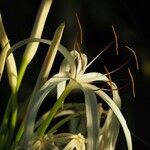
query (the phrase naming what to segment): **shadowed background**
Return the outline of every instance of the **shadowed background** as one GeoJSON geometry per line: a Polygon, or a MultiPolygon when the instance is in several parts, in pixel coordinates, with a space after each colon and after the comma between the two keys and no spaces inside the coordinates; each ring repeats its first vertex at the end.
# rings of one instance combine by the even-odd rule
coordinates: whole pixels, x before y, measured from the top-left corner
{"type": "MultiPolygon", "coordinates": [[[[77,21],[75,15],[77,13],[81,21],[83,36],[83,44],[81,47],[82,51],[86,53],[91,61],[98,53],[114,39],[114,37],[111,26],[114,25],[119,41],[119,56],[115,56],[115,45],[113,44],[111,48],[96,61],[89,70],[93,70],[105,73],[103,65],[106,65],[110,71],[115,69],[121,65],[131,57],[133,57],[131,53],[123,46],[127,45],[135,50],[139,60],[140,70],[136,72],[135,61],[130,61],[128,65],[124,67],[112,75],[112,79],[121,87],[120,92],[123,102],[122,111],[132,132],[135,136],[133,134],[133,149],[140,149],[149,150],[150,146],[139,139],[139,138],[150,143],[150,132],[149,128],[150,124],[148,120],[148,115],[150,112],[150,97],[149,93],[150,77],[150,33],[149,29],[150,25],[149,21],[150,11],[148,3],[146,0],[131,1],[129,0],[88,0],[54,0],[46,24],[44,32],[42,37],[45,38],[51,39],[57,26],[62,22],[65,21],[66,25],[62,41],[62,44],[71,50],[73,46],[78,29],[77,21]],[[136,88],[136,98],[134,99],[132,95],[132,88],[129,75],[126,69],[130,67],[134,77],[136,88]]],[[[0,0],[0,9],[5,27],[11,44],[12,45],[25,38],[29,37],[34,21],[38,9],[40,4],[40,0],[15,0],[11,1],[5,0],[0,0]]],[[[35,59],[28,68],[24,80],[27,82],[23,83],[21,91],[23,96],[19,97],[22,99],[29,94],[33,88],[43,60],[46,53],[47,46],[41,45],[35,59]]],[[[1,111],[3,111],[6,105],[3,101],[8,100],[9,94],[6,78],[4,75],[0,87],[1,91],[0,98],[0,103],[1,111]]],[[[14,53],[18,65],[20,62],[24,48],[22,48],[14,53]]],[[[120,144],[118,143],[118,148],[122,150],[126,149],[125,142],[120,144]]],[[[59,57],[53,68],[53,72],[57,71],[57,63],[61,63],[59,57]]],[[[121,133],[118,141],[123,141],[124,138],[121,133]]]]}

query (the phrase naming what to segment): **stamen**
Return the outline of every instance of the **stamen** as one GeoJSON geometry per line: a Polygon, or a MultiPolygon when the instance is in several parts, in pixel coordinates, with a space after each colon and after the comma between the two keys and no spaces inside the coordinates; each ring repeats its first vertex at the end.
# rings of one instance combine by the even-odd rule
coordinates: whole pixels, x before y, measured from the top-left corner
{"type": "Polygon", "coordinates": [[[75,37],[73,46],[73,50],[76,50],[77,41],[78,33],[75,37]]]}
{"type": "Polygon", "coordinates": [[[118,90],[118,88],[114,89],[111,89],[101,88],[101,90],[109,92],[107,91],[112,91],[110,92],[117,90],[118,90]]]}
{"type": "Polygon", "coordinates": [[[112,45],[113,41],[108,45],[95,57],[86,67],[86,69],[91,65],[93,64],[96,59],[100,56],[112,45]]]}
{"type": "Polygon", "coordinates": [[[76,49],[79,53],[81,57],[81,49],[79,43],[77,41],[76,45],[77,49],[76,49]]]}
{"type": "Polygon", "coordinates": [[[141,138],[133,133],[134,132],[130,131],[133,136],[138,140],[145,145],[150,148],[150,146],[149,142],[146,141],[141,138]]]}
{"type": "Polygon", "coordinates": [[[106,70],[108,76],[109,82],[109,83],[111,90],[113,90],[112,87],[112,82],[111,78],[110,73],[107,67],[104,65],[104,69],[106,70]]]}
{"type": "Polygon", "coordinates": [[[135,59],[136,65],[137,70],[139,70],[138,60],[135,52],[133,49],[127,46],[125,46],[126,48],[130,50],[133,54],[135,59]]]}
{"type": "MultiPolygon", "coordinates": [[[[131,58],[129,59],[119,67],[118,68],[114,70],[109,72],[109,74],[112,74],[116,72],[121,69],[131,61],[131,58]]],[[[107,73],[103,75],[109,75],[107,73]]]]}
{"type": "Polygon", "coordinates": [[[76,12],[76,17],[79,29],[79,34],[80,40],[79,40],[82,45],[83,39],[83,33],[82,35],[83,31],[82,33],[82,27],[80,21],[80,20],[77,13],[76,12]]]}
{"type": "MultiPolygon", "coordinates": [[[[121,90],[125,88],[129,85],[130,82],[127,82],[126,84],[122,86],[115,89],[112,90],[114,91],[115,90],[121,90]]],[[[111,89],[101,88],[103,91],[112,91],[111,89]]]]}
{"type": "Polygon", "coordinates": [[[115,51],[116,49],[116,55],[118,55],[118,40],[116,32],[114,28],[114,26],[112,26],[113,33],[115,38],[115,43],[116,47],[115,51]]]}
{"type": "Polygon", "coordinates": [[[132,85],[132,89],[133,95],[135,98],[135,86],[133,77],[131,73],[130,68],[128,68],[128,71],[131,79],[132,85]]]}
{"type": "MultiPolygon", "coordinates": [[[[132,81],[131,80],[124,85],[115,89],[109,89],[109,88],[105,88],[105,86],[107,86],[107,84],[105,84],[101,88],[99,88],[93,91],[103,90],[103,91],[108,91],[109,92],[109,91],[121,90],[125,88],[129,85],[129,83],[132,81]]],[[[95,82],[94,83],[99,83],[98,81],[95,82]]],[[[108,82],[110,82],[109,80],[108,82]]],[[[100,82],[101,83],[101,82],[100,82]]],[[[106,83],[107,83],[107,82],[106,83]]]]}

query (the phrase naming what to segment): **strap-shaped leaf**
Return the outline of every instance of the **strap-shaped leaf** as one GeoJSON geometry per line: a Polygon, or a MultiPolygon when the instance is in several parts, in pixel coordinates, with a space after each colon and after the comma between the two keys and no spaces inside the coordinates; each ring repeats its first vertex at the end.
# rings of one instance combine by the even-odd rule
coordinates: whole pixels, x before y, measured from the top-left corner
{"type": "MultiPolygon", "coordinates": [[[[48,13],[52,3],[52,0],[42,0],[37,16],[33,27],[32,32],[30,37],[33,38],[41,38],[42,33],[43,31],[47,16],[48,16],[48,13]]],[[[25,52],[24,52],[22,60],[18,74],[18,77],[16,91],[18,92],[19,89],[25,72],[28,65],[32,60],[35,55],[39,45],[39,43],[28,43],[26,47],[25,52]]]]}
{"type": "Polygon", "coordinates": [[[10,48],[10,46],[8,38],[6,33],[5,30],[2,20],[1,13],[0,16],[0,43],[2,47],[2,51],[0,57],[0,81],[2,76],[5,63],[6,60],[7,69],[8,77],[10,86],[13,92],[14,92],[17,84],[17,70],[15,60],[13,54],[11,53],[7,59],[7,53],[10,48]]]}
{"type": "MultiPolygon", "coordinates": [[[[44,28],[47,17],[52,3],[52,0],[42,0],[40,6],[40,7],[37,14],[35,21],[30,37],[33,38],[41,38],[42,33],[44,28]]],[[[26,48],[23,56],[23,61],[25,61],[28,65],[30,62],[33,58],[37,50],[39,43],[29,43],[26,48]]]]}
{"type": "Polygon", "coordinates": [[[40,71],[40,73],[38,77],[34,91],[36,92],[37,89],[45,83],[48,78],[50,72],[56,56],[58,50],[58,46],[59,47],[63,32],[65,25],[63,22],[62,24],[60,24],[55,33],[52,41],[51,46],[50,46],[45,59],[43,63],[42,67],[40,71]]]}

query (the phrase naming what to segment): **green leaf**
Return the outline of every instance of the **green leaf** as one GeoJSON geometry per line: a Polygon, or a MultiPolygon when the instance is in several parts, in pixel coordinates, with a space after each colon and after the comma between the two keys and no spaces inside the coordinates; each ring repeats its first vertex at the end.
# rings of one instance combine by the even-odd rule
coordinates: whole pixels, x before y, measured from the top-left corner
{"type": "MultiPolygon", "coordinates": [[[[30,38],[41,38],[42,33],[44,28],[47,17],[52,3],[52,0],[42,0],[40,6],[40,7],[37,14],[33,28],[31,33],[30,38]]],[[[23,56],[23,62],[26,62],[28,65],[30,62],[33,58],[37,50],[39,43],[29,43],[26,48],[23,56]]]]}

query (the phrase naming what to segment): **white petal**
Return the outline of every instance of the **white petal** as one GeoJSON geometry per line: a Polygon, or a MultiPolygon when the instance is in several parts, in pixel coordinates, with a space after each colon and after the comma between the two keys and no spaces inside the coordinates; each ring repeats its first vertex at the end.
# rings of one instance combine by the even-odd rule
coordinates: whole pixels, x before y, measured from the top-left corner
{"type": "Polygon", "coordinates": [[[65,148],[62,149],[64,150],[73,150],[76,146],[76,144],[75,139],[71,140],[65,147],[65,148]]]}
{"type": "Polygon", "coordinates": [[[85,140],[83,136],[79,133],[78,135],[73,135],[72,137],[73,139],[67,144],[63,150],[74,150],[72,149],[81,150],[85,150],[85,140]]]}
{"type": "MultiPolygon", "coordinates": [[[[101,97],[110,107],[117,117],[119,121],[122,126],[126,139],[128,148],[128,150],[132,150],[132,143],[131,136],[130,132],[126,123],[126,121],[119,109],[117,105],[113,101],[106,93],[101,90],[98,90],[94,92],[101,97]]],[[[90,89],[95,89],[96,87],[96,86],[89,84],[87,84],[83,85],[90,89]]]]}
{"type": "Polygon", "coordinates": [[[79,53],[75,50],[71,51],[71,56],[72,54],[73,58],[77,60],[77,74],[82,73],[86,72],[85,71],[86,66],[87,64],[87,60],[88,60],[86,55],[83,53],[79,53]]]}
{"type": "Polygon", "coordinates": [[[77,78],[78,82],[81,83],[79,82],[88,83],[96,81],[101,81],[106,82],[110,80],[103,74],[95,72],[91,72],[93,73],[89,73],[78,75],[77,78]]]}
{"type": "MultiPolygon", "coordinates": [[[[81,73],[81,70],[84,74],[83,68],[84,69],[87,64],[87,56],[84,54],[82,53],[80,54],[76,51],[74,50],[70,52],[71,55],[74,59],[75,61],[77,58],[77,70],[76,74],[78,75],[80,71],[81,73]]],[[[68,72],[69,74],[70,69],[71,69],[68,62],[67,63],[66,59],[64,59],[61,64],[60,71],[61,72],[68,72]]],[[[57,87],[57,98],[61,95],[65,88],[66,84],[65,80],[64,82],[59,83],[57,87]]]]}
{"type": "MultiPolygon", "coordinates": [[[[36,42],[40,43],[44,43],[50,45],[51,45],[51,40],[36,38],[28,38],[26,39],[25,39],[13,45],[8,51],[8,55],[12,52],[24,45],[28,43],[36,42]]],[[[76,68],[73,57],[71,56],[69,52],[64,46],[60,44],[58,50],[63,54],[66,59],[68,63],[71,67],[71,76],[74,77],[76,73],[76,68]]]]}
{"type": "MultiPolygon", "coordinates": [[[[101,132],[100,143],[100,149],[108,149],[115,150],[116,144],[117,139],[118,137],[120,126],[120,124],[116,116],[111,109],[108,112],[107,117],[104,124],[101,132]]],[[[113,82],[112,84],[112,88],[113,100],[120,110],[121,106],[121,102],[118,92],[117,87],[113,82]]]]}
{"type": "MultiPolygon", "coordinates": [[[[66,59],[64,59],[61,64],[59,72],[62,72],[67,73],[67,71],[69,75],[70,67],[70,66],[66,59]]],[[[62,81],[64,82],[60,82],[57,86],[57,97],[58,99],[64,90],[66,86],[66,81],[62,81]]]]}
{"type": "Polygon", "coordinates": [[[85,71],[85,70],[87,63],[87,56],[85,54],[81,53],[80,55],[79,53],[78,60],[77,73],[77,74],[81,73],[82,75],[85,71]]]}
{"type": "Polygon", "coordinates": [[[68,79],[65,75],[64,73],[59,73],[61,74],[58,74],[54,76],[45,83],[37,92],[33,97],[31,95],[30,102],[30,103],[28,108],[26,120],[25,127],[24,139],[27,143],[28,141],[29,139],[30,141],[31,136],[33,133],[35,123],[35,119],[40,106],[41,106],[42,103],[44,99],[47,95],[50,92],[55,88],[58,83],[68,79]]]}
{"type": "Polygon", "coordinates": [[[87,132],[88,136],[87,149],[90,150],[94,150],[98,149],[99,145],[99,119],[98,114],[97,101],[96,96],[93,91],[89,90],[88,90],[83,87],[83,90],[85,97],[86,114],[87,122],[87,132]]]}

